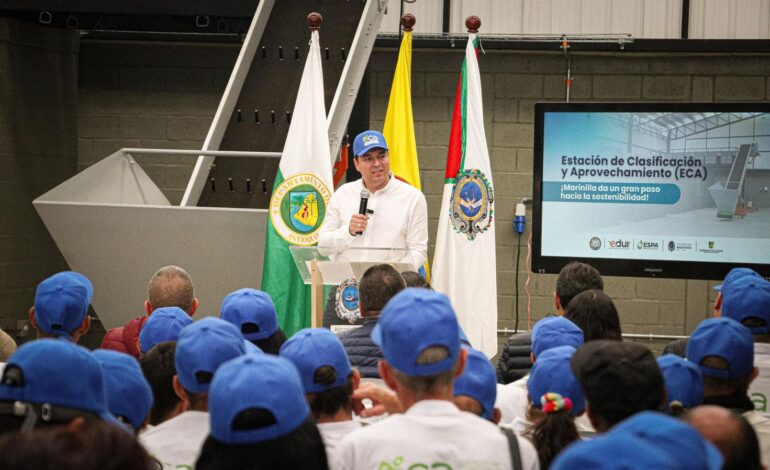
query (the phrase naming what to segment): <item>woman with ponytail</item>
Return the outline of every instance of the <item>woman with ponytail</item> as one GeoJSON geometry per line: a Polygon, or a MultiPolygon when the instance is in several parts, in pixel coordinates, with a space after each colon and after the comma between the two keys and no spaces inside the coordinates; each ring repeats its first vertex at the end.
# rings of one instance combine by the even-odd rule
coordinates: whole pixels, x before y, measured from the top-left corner
{"type": "Polygon", "coordinates": [[[546,350],[538,356],[531,371],[527,385],[531,404],[527,412],[527,419],[530,424],[523,431],[523,435],[531,439],[537,451],[542,469],[547,469],[561,450],[580,438],[574,418],[582,414],[585,408],[583,396],[580,385],[570,369],[570,360],[576,349],[570,346],[562,346],[546,350]]]}

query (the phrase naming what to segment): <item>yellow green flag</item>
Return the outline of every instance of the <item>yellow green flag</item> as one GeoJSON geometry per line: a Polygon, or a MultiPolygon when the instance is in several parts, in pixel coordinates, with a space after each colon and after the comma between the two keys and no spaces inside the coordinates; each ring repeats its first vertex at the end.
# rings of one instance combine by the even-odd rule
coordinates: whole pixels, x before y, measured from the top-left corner
{"type": "Polygon", "coordinates": [[[411,68],[412,46],[412,31],[406,31],[403,36],[393,80],[383,131],[389,150],[390,167],[395,176],[417,188],[421,188],[413,119],[411,96],[411,68]]]}

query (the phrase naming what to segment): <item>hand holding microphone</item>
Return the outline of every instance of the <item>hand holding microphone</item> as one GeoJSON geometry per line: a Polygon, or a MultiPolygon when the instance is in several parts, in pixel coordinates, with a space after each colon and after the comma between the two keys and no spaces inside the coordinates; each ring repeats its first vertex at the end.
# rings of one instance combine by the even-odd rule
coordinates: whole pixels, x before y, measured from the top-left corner
{"type": "Polygon", "coordinates": [[[359,213],[357,214],[352,214],[349,226],[349,233],[352,235],[362,235],[364,230],[365,230],[368,222],[367,209],[368,200],[370,195],[369,191],[365,188],[363,188],[360,194],[361,200],[360,198],[359,213]]]}

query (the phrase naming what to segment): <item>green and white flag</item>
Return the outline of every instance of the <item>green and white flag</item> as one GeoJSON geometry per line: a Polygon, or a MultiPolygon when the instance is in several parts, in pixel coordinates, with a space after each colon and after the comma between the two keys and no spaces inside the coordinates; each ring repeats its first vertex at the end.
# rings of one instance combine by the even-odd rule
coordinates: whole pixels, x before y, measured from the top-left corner
{"type": "Polygon", "coordinates": [[[477,57],[478,40],[475,34],[470,34],[465,59],[458,83],[450,135],[441,212],[438,225],[431,283],[436,290],[445,294],[450,298],[461,326],[473,347],[491,357],[497,352],[497,298],[495,230],[493,222],[493,179],[484,127],[481,83],[477,57]]]}
{"type": "Polygon", "coordinates": [[[270,294],[275,304],[282,329],[289,337],[298,330],[310,326],[310,286],[304,284],[289,251],[291,245],[311,246],[317,243],[318,235],[333,188],[330,150],[324,96],[322,66],[318,31],[313,31],[311,35],[310,48],[301,81],[270,201],[262,280],[262,290],[270,294]]]}

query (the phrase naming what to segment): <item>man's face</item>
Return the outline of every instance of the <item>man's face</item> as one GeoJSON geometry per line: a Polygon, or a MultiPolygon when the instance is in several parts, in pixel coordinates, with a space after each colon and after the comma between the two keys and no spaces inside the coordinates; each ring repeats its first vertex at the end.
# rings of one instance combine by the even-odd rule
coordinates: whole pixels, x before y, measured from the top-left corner
{"type": "Polygon", "coordinates": [[[388,154],[387,150],[380,148],[375,148],[353,159],[356,170],[362,174],[362,178],[365,185],[370,191],[375,191],[381,189],[388,183],[389,179],[390,168],[388,154]]]}

